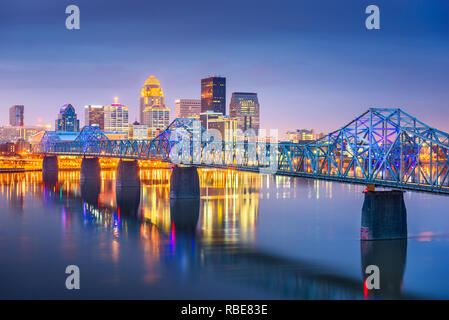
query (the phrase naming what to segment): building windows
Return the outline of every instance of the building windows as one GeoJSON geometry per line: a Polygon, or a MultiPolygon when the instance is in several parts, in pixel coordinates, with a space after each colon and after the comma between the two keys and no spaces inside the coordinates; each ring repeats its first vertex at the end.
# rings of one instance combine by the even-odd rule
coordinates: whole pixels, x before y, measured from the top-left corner
{"type": "Polygon", "coordinates": [[[80,128],[79,125],[79,120],[77,119],[77,115],[74,108],[71,104],[66,104],[61,107],[60,112],[58,115],[58,119],[56,120],[55,127],[56,131],[77,132],[78,132],[80,128]]]}
{"type": "Polygon", "coordinates": [[[224,116],[226,113],[226,78],[222,77],[217,77],[213,76],[213,77],[206,78],[201,80],[201,113],[206,113],[204,112],[210,111],[223,114],[224,116]]]}
{"type": "Polygon", "coordinates": [[[259,111],[260,107],[258,100],[257,93],[234,92],[232,95],[230,105],[230,114],[231,118],[236,120],[237,124],[237,128],[244,131],[251,129],[257,131],[260,125],[260,115],[259,111]]]}
{"type": "Polygon", "coordinates": [[[121,104],[115,103],[104,107],[104,130],[107,132],[121,132],[128,133],[128,107],[121,104]]]}

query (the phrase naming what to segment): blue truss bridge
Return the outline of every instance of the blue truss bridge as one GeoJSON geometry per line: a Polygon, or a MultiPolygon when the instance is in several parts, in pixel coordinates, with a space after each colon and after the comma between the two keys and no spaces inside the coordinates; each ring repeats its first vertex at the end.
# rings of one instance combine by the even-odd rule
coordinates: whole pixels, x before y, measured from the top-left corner
{"type": "Polygon", "coordinates": [[[384,108],[371,108],[341,128],[319,139],[306,144],[258,141],[256,137],[237,137],[232,141],[221,141],[210,134],[194,119],[175,119],[168,128],[152,140],[109,140],[99,128],[94,126],[85,126],[74,141],[62,141],[55,132],[47,132],[35,152],[47,155],[65,155],[89,157],[111,157],[125,159],[156,160],[199,167],[232,168],[242,170],[344,182],[364,184],[407,190],[427,191],[432,193],[449,194],[449,134],[431,127],[400,109],[384,108]]]}

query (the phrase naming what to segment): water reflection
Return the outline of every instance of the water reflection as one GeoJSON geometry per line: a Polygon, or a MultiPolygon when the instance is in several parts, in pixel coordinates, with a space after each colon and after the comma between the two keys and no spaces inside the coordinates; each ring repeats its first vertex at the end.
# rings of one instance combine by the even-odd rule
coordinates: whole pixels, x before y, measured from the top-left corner
{"type": "Polygon", "coordinates": [[[51,190],[56,191],[57,186],[58,182],[58,176],[57,174],[49,175],[44,175],[43,173],[42,178],[42,180],[43,184],[44,192],[48,192],[51,190]]]}
{"type": "MultiPolygon", "coordinates": [[[[125,227],[128,233],[134,233],[139,224],[146,265],[145,282],[151,283],[160,278],[160,263],[170,266],[186,280],[204,272],[212,273],[236,282],[244,281],[246,285],[282,294],[284,298],[363,298],[359,282],[334,275],[323,278],[319,267],[304,261],[295,261],[257,250],[253,245],[255,238],[259,206],[259,189],[264,179],[277,186],[277,190],[290,187],[291,180],[284,177],[276,177],[270,182],[269,177],[232,171],[201,170],[202,199],[192,200],[169,200],[169,170],[156,170],[142,173],[144,179],[141,215],[136,214],[139,207],[140,194],[132,188],[116,188],[116,206],[106,206],[108,199],[98,208],[94,206],[87,206],[87,213],[96,218],[89,221],[111,226],[116,233],[125,227]]],[[[283,197],[291,195],[282,191],[283,197]]]]}
{"type": "MultiPolygon", "coordinates": [[[[108,281],[113,284],[125,286],[129,279],[131,266],[138,266],[143,269],[135,272],[143,284],[152,285],[164,281],[167,274],[188,281],[184,289],[196,284],[197,279],[206,275],[258,292],[265,292],[268,297],[304,299],[326,299],[401,298],[410,296],[402,292],[402,282],[405,266],[407,241],[362,242],[358,273],[346,274],[334,269],[332,265],[324,265],[305,258],[287,257],[276,251],[263,248],[259,245],[258,232],[262,218],[258,212],[269,198],[295,199],[299,206],[307,200],[320,201],[333,199],[336,188],[340,188],[361,202],[362,196],[356,186],[324,183],[309,180],[270,176],[226,170],[199,170],[201,190],[201,199],[191,200],[169,200],[170,170],[164,169],[140,170],[141,187],[137,188],[116,188],[116,173],[112,170],[102,170],[98,179],[80,180],[80,171],[60,171],[56,183],[42,182],[42,176],[38,173],[0,175],[1,195],[8,197],[11,208],[16,208],[16,200],[10,200],[18,195],[41,199],[44,208],[57,207],[61,215],[63,235],[61,250],[64,257],[72,259],[82,256],[81,243],[86,243],[95,258],[95,263],[110,263],[113,267],[113,276],[108,281]],[[368,264],[377,264],[381,269],[381,291],[368,294],[364,292],[360,267],[364,270],[368,264]],[[80,238],[74,237],[78,228],[83,228],[80,238]]],[[[270,213],[280,223],[283,218],[276,210],[270,213]]],[[[174,291],[171,297],[178,297],[174,291]]]]}
{"type": "Polygon", "coordinates": [[[101,181],[99,177],[94,177],[91,179],[81,179],[80,183],[81,195],[84,201],[89,204],[98,206],[99,198],[101,190],[101,181]]]}
{"type": "Polygon", "coordinates": [[[120,214],[128,216],[137,217],[139,209],[140,201],[140,188],[130,187],[122,187],[117,189],[116,193],[117,199],[117,210],[120,214]]]}
{"type": "Polygon", "coordinates": [[[402,240],[387,240],[365,241],[361,241],[362,272],[364,276],[364,281],[366,281],[367,276],[365,273],[367,266],[372,265],[379,267],[380,273],[380,290],[364,290],[365,298],[372,299],[380,298],[389,299],[397,299],[402,298],[402,282],[405,268],[407,253],[407,239],[402,240]]]}
{"type": "Polygon", "coordinates": [[[173,232],[175,230],[179,233],[195,235],[200,213],[200,199],[170,199],[170,214],[172,229],[173,232]]]}

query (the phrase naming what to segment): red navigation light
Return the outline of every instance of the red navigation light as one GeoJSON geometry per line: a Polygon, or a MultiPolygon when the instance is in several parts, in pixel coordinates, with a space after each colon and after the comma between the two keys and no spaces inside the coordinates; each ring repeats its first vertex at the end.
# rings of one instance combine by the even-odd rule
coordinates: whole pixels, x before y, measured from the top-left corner
{"type": "Polygon", "coordinates": [[[368,296],[368,290],[366,280],[363,282],[364,292],[364,299],[367,300],[368,296]]]}

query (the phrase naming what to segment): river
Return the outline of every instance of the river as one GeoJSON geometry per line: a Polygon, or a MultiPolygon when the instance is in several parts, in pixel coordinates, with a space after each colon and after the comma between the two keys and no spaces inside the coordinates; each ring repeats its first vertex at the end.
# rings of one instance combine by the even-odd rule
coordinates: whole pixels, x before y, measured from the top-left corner
{"type": "Polygon", "coordinates": [[[274,176],[228,170],[200,169],[201,200],[169,200],[171,170],[165,169],[146,169],[140,171],[140,191],[126,190],[116,193],[114,170],[102,170],[100,181],[81,184],[79,170],[60,170],[57,181],[43,183],[41,172],[0,173],[0,299],[45,299],[49,298],[70,299],[110,298],[131,299],[403,299],[449,299],[449,197],[415,192],[405,192],[408,226],[408,240],[360,242],[361,210],[364,198],[363,186],[290,177],[274,176]],[[368,291],[362,284],[367,263],[379,265],[381,289],[368,291]],[[80,290],[67,290],[65,267],[76,264],[80,270],[80,290]]]}

